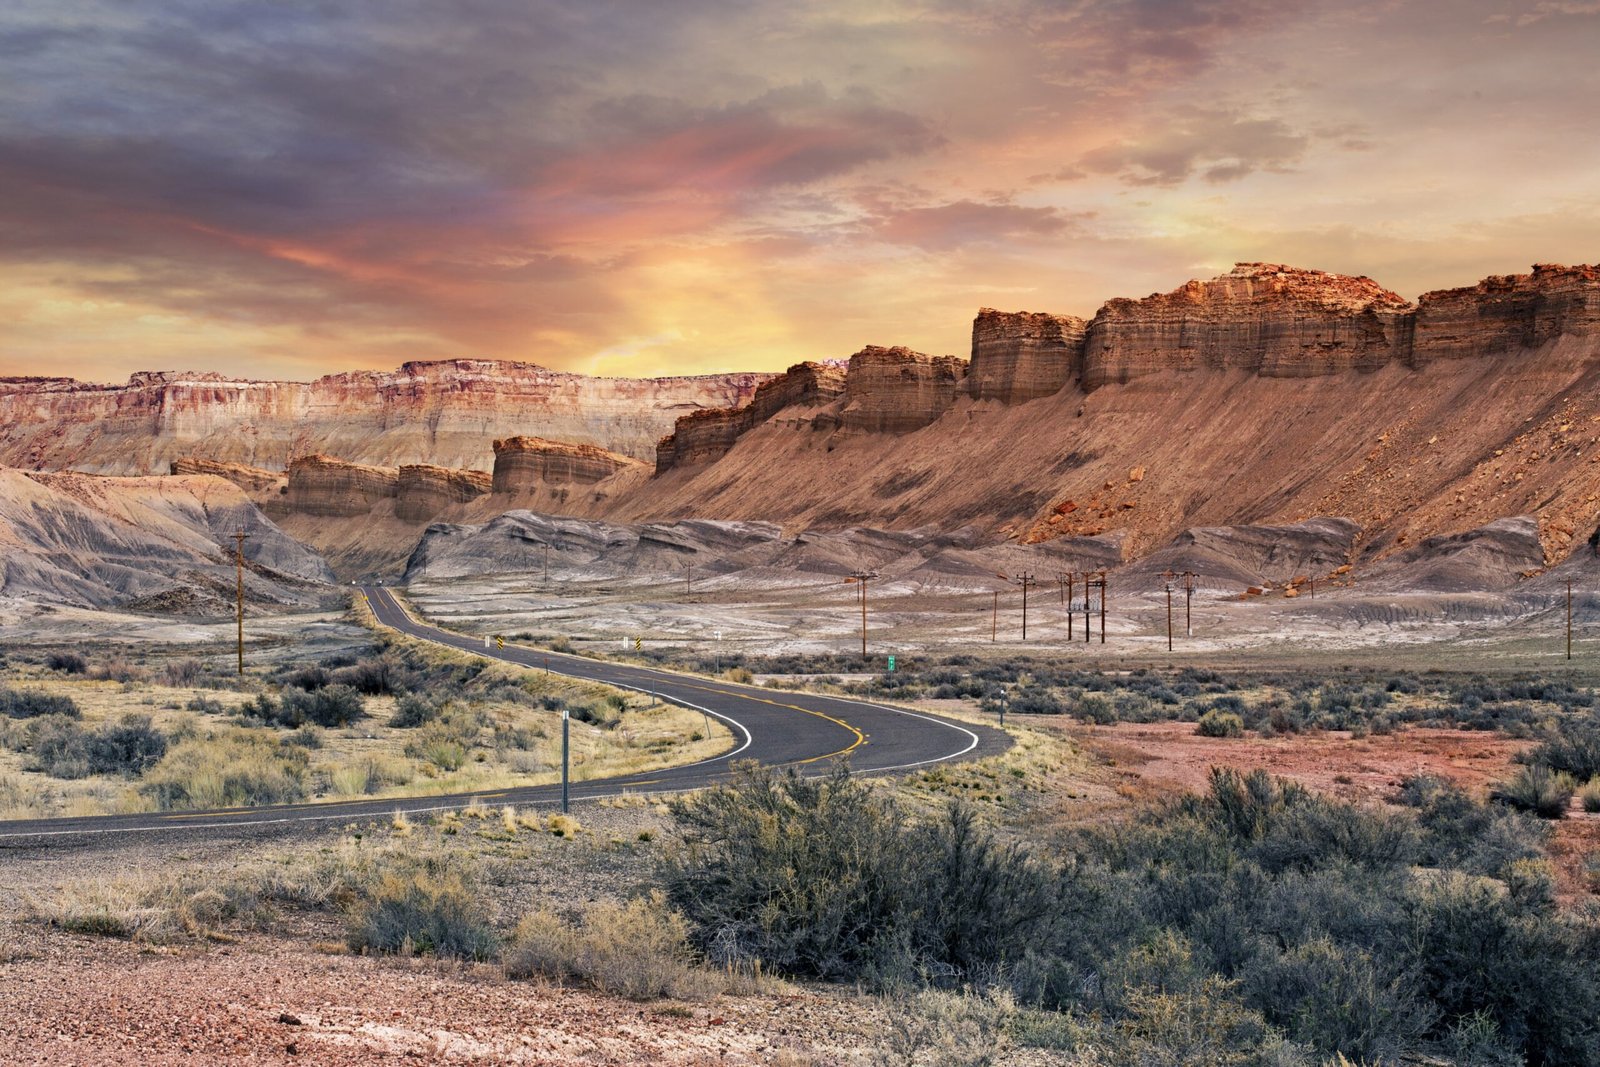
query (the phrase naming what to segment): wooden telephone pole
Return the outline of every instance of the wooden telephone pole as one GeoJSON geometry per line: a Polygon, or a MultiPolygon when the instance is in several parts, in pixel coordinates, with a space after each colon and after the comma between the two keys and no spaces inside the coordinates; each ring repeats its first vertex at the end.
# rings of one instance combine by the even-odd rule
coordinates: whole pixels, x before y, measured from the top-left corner
{"type": "Polygon", "coordinates": [[[1173,651],[1173,627],[1172,604],[1173,579],[1180,576],[1179,572],[1169,570],[1162,572],[1162,576],[1165,580],[1166,608],[1167,640],[1168,652],[1173,651]]]}
{"type": "Polygon", "coordinates": [[[244,541],[250,536],[241,526],[232,536],[236,543],[236,613],[237,635],[237,670],[239,675],[244,675],[244,645],[243,630],[244,608],[243,557],[242,549],[244,541]]]}
{"type": "Polygon", "coordinates": [[[1573,580],[1569,578],[1566,582],[1566,658],[1571,661],[1572,657],[1573,613],[1573,580]]]}
{"type": "Polygon", "coordinates": [[[1036,581],[1035,576],[1029,572],[1023,572],[1015,577],[1016,583],[1020,585],[1022,590],[1022,641],[1027,641],[1027,622],[1028,592],[1030,588],[1036,581]]]}
{"type": "Polygon", "coordinates": [[[1091,587],[1099,590],[1100,643],[1104,644],[1106,640],[1106,602],[1108,581],[1107,576],[1107,571],[1101,570],[1092,578],[1085,576],[1086,596],[1086,642],[1088,638],[1089,620],[1087,616],[1089,592],[1091,587]]]}
{"type": "Polygon", "coordinates": [[[845,580],[850,583],[857,583],[861,612],[861,654],[864,661],[867,656],[867,599],[869,583],[879,577],[878,573],[862,569],[854,572],[845,580]]]}
{"type": "Polygon", "coordinates": [[[1195,583],[1198,576],[1195,572],[1185,571],[1183,575],[1185,586],[1185,611],[1186,637],[1192,638],[1192,601],[1196,586],[1195,583]]]}

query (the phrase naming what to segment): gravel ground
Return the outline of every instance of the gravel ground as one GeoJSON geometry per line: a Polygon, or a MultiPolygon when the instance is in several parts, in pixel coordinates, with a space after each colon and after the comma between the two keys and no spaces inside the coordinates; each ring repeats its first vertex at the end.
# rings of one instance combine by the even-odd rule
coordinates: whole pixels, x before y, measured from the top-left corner
{"type": "Polygon", "coordinates": [[[363,958],[279,938],[253,936],[222,946],[150,949],[124,942],[66,934],[35,926],[13,928],[0,980],[6,1011],[0,1018],[0,1047],[6,1062],[21,1064],[190,1064],[226,1061],[244,1064],[502,1063],[511,1064],[740,1064],[844,1062],[846,1049],[868,1043],[861,1010],[838,993],[797,990],[780,994],[720,998],[703,1004],[639,1004],[578,990],[506,980],[497,966],[363,958]]]}

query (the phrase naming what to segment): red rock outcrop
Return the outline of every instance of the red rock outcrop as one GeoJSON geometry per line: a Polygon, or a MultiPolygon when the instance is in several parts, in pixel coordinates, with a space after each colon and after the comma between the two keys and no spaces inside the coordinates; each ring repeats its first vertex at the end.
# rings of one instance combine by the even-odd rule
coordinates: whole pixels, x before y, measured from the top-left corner
{"type": "Polygon", "coordinates": [[[997,399],[1006,403],[1016,403],[1053,394],[1080,376],[1087,322],[1077,317],[1025,312],[1005,312],[983,307],[973,322],[971,360],[966,380],[969,394],[976,399],[997,399]]]}
{"type": "Polygon", "coordinates": [[[425,463],[488,470],[491,442],[534,426],[545,435],[646,458],[679,416],[697,409],[735,406],[747,401],[770,374],[748,373],[643,379],[601,378],[553,371],[531,364],[486,359],[407,363],[395,371],[334,374],[309,383],[235,380],[217,374],[140,373],[123,385],[95,385],[62,378],[0,378],[0,463],[28,469],[70,469],[109,474],[144,474],[166,471],[172,460],[191,456],[270,469],[285,469],[292,456],[321,453],[369,464],[425,463]]]}
{"type": "Polygon", "coordinates": [[[394,514],[401,520],[417,522],[430,521],[449,507],[469,502],[491,491],[492,477],[486,472],[471,470],[456,470],[425,464],[402,465],[397,472],[394,514]]]}
{"type": "Polygon", "coordinates": [[[594,446],[555,441],[533,436],[518,436],[493,442],[495,457],[492,489],[495,494],[529,493],[554,485],[594,485],[623,470],[642,466],[639,461],[594,446]]]}
{"type": "Polygon", "coordinates": [[[1191,281],[1176,290],[1138,300],[1116,299],[1105,304],[1088,326],[1083,363],[1083,383],[1085,390],[1165,371],[1238,368],[1270,377],[1308,377],[1378,367],[1409,356],[1410,303],[1368,279],[1261,263],[1241,263],[1230,273],[1208,281],[1191,281]]]}
{"type": "Polygon", "coordinates": [[[1437,360],[1496,354],[1510,350],[1537,348],[1562,335],[1585,337],[1600,334],[1600,267],[1539,264],[1527,275],[1491,276],[1474,286],[1428,292],[1419,299],[1411,358],[1412,365],[1421,366],[1437,360]]]}
{"type": "Polygon", "coordinates": [[[846,371],[836,364],[806,362],[790,367],[785,373],[758,386],[749,404],[738,408],[706,409],[680,417],[673,432],[658,443],[656,453],[656,473],[714,461],[729,451],[740,435],[789,407],[826,405],[839,398],[845,391],[846,371]]]}
{"type": "Polygon", "coordinates": [[[183,457],[170,462],[171,475],[215,475],[234,483],[253,496],[265,493],[275,493],[286,484],[285,474],[234,463],[217,462],[195,457],[183,457]]]}
{"type": "Polygon", "coordinates": [[[396,469],[351,463],[324,455],[315,454],[294,459],[290,464],[288,475],[288,507],[292,514],[331,517],[350,517],[369,514],[380,502],[395,499],[398,488],[398,473],[396,469]]]}
{"type": "Polygon", "coordinates": [[[840,424],[847,429],[876,433],[904,434],[930,424],[953,404],[966,376],[967,361],[951,356],[930,356],[902,347],[885,348],[871,345],[850,357],[845,378],[845,403],[840,413],[840,424]]]}

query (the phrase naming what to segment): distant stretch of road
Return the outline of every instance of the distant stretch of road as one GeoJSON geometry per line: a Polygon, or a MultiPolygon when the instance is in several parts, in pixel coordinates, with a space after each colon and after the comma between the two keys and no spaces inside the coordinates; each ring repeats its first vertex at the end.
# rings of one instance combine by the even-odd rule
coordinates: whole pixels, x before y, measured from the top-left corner
{"type": "MultiPolygon", "coordinates": [[[[403,633],[488,658],[646,693],[719,719],[734,735],[730,750],[712,759],[651,772],[571,783],[570,796],[575,803],[633,792],[683,791],[724,781],[734,761],[748,759],[774,766],[800,768],[802,773],[824,773],[841,759],[858,773],[888,773],[1000,752],[1010,743],[1003,731],[861,700],[765,689],[649,668],[624,665],[513,645],[486,647],[485,639],[436,627],[412,618],[388,587],[372,586],[361,589],[379,623],[403,633]]],[[[209,837],[255,834],[293,828],[293,824],[385,818],[398,811],[414,814],[462,807],[476,800],[494,804],[547,805],[559,801],[559,784],[438,796],[312,803],[204,812],[180,812],[0,821],[0,848],[34,848],[88,838],[204,830],[209,837]]]]}

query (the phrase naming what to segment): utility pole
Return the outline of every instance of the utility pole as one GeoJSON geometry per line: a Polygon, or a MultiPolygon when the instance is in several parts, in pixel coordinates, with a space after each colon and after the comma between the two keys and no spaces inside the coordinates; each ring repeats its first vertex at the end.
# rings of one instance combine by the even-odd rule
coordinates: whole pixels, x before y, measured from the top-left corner
{"type": "Polygon", "coordinates": [[[1092,617],[1091,586],[1091,572],[1085,571],[1083,577],[1084,601],[1083,605],[1085,626],[1084,637],[1085,643],[1091,642],[1092,617]]]}
{"type": "Polygon", "coordinates": [[[548,586],[549,578],[549,560],[550,544],[546,540],[543,545],[543,583],[548,586]]]}
{"type": "Polygon", "coordinates": [[[993,592],[992,621],[992,643],[997,643],[998,598],[998,592],[997,590],[993,592]]]}
{"type": "Polygon", "coordinates": [[[244,673],[244,646],[243,629],[244,607],[243,562],[242,546],[244,542],[250,535],[241,527],[232,535],[236,543],[236,613],[237,635],[237,672],[241,677],[244,673]]]}
{"type": "Polygon", "coordinates": [[[1101,570],[1093,583],[1098,588],[1100,595],[1100,644],[1106,644],[1106,601],[1108,580],[1106,570],[1101,570]]]}
{"type": "Polygon", "coordinates": [[[1036,583],[1036,577],[1030,572],[1025,572],[1016,575],[1014,579],[1006,579],[1013,581],[1022,588],[1022,641],[1027,641],[1027,620],[1028,592],[1031,586],[1036,583]]]}
{"type": "Polygon", "coordinates": [[[1167,628],[1167,640],[1169,653],[1173,650],[1173,627],[1172,606],[1173,578],[1180,577],[1179,573],[1169,569],[1161,573],[1165,581],[1167,628]]]}
{"type": "Polygon", "coordinates": [[[692,596],[692,563],[685,566],[686,596],[692,596]]]}
{"type": "Polygon", "coordinates": [[[1567,618],[1566,633],[1566,658],[1570,661],[1572,657],[1573,605],[1573,580],[1569,577],[1566,581],[1567,596],[1566,601],[1566,614],[1567,618]]]}
{"type": "Polygon", "coordinates": [[[867,656],[867,596],[869,583],[879,577],[878,573],[862,569],[854,572],[845,580],[850,583],[857,583],[861,610],[861,654],[864,661],[867,656]]]}
{"type": "Polygon", "coordinates": [[[1185,605],[1186,637],[1192,638],[1192,600],[1195,589],[1195,581],[1198,576],[1195,572],[1186,571],[1183,575],[1185,582],[1185,605]]]}

